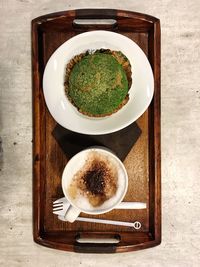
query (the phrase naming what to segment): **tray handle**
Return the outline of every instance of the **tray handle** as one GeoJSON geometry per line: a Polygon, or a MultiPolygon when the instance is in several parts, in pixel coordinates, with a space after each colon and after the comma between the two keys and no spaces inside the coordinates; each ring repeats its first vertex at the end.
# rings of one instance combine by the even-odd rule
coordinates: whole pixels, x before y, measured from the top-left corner
{"type": "Polygon", "coordinates": [[[117,10],[111,9],[77,9],[75,12],[75,18],[78,19],[116,19],[117,17],[117,10]]]}
{"type": "Polygon", "coordinates": [[[99,29],[103,28],[104,29],[115,29],[117,26],[117,11],[112,9],[79,9],[75,11],[75,18],[73,21],[73,27],[76,28],[81,28],[86,29],[86,28],[90,29],[94,28],[95,29],[99,29]]]}
{"type": "Polygon", "coordinates": [[[114,244],[101,244],[89,243],[85,243],[83,244],[75,244],[74,249],[75,252],[82,253],[115,253],[116,251],[116,245],[114,244]]]}

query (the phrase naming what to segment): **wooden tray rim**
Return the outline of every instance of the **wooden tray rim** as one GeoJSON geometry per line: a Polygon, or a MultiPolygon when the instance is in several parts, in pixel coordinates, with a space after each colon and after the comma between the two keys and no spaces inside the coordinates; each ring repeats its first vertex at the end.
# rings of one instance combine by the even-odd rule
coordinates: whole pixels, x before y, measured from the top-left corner
{"type": "MultiPolygon", "coordinates": [[[[80,13],[79,18],[84,18],[84,14],[86,14],[90,17],[94,18],[96,12],[104,18],[112,18],[119,16],[137,19],[146,23],[150,24],[154,32],[154,59],[153,57],[154,67],[155,87],[157,91],[156,95],[154,95],[154,136],[155,173],[155,219],[154,224],[156,225],[155,230],[155,235],[153,239],[147,242],[128,246],[117,246],[115,251],[104,251],[107,252],[124,252],[137,250],[155,246],[161,243],[161,166],[160,143],[160,23],[159,19],[149,15],[131,11],[108,9],[80,9],[76,10],[72,10],[53,13],[38,17],[32,20],[32,75],[33,97],[33,175],[33,236],[36,243],[52,248],[60,249],[68,251],[84,252],[85,251],[74,250],[74,245],[68,245],[49,240],[45,237],[41,236],[40,214],[39,209],[39,205],[37,205],[41,200],[38,194],[40,187],[40,167],[39,148],[40,140],[34,137],[38,136],[40,121],[35,119],[39,117],[39,104],[35,102],[37,97],[35,87],[40,87],[40,78],[38,74],[39,72],[37,58],[37,52],[38,48],[37,41],[37,34],[38,26],[47,21],[60,18],[66,18],[70,16],[77,18],[76,14],[80,13]]],[[[93,251],[92,247],[89,252],[97,252],[101,253],[98,248],[93,251]]]]}

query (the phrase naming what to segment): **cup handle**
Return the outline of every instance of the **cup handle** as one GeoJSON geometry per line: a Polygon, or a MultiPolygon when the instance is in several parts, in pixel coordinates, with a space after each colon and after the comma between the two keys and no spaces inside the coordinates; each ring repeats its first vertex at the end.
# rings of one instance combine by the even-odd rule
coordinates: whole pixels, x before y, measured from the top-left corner
{"type": "Polygon", "coordinates": [[[67,211],[64,217],[65,219],[71,223],[72,223],[76,220],[79,215],[81,211],[80,210],[76,208],[71,205],[70,206],[67,211]]]}

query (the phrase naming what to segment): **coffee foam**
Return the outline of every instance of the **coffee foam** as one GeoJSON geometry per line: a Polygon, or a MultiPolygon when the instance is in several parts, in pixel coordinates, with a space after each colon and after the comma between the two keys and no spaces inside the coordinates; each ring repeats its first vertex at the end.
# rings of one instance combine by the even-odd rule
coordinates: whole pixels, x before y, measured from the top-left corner
{"type": "MultiPolygon", "coordinates": [[[[101,150],[95,151],[95,149],[91,149],[85,151],[77,156],[76,160],[72,161],[68,170],[68,177],[64,180],[66,181],[65,185],[65,189],[67,192],[68,197],[73,204],[77,207],[86,212],[102,212],[113,207],[123,195],[126,186],[125,179],[125,172],[116,158],[105,151],[101,150]],[[85,194],[76,186],[72,186],[76,180],[78,175],[80,176],[82,171],[84,174],[84,170],[95,160],[103,160],[109,168],[111,168],[116,177],[115,176],[115,181],[116,187],[113,192],[115,193],[109,198],[103,201],[102,205],[95,206],[91,205],[91,204],[86,194],[85,194]]],[[[108,185],[113,181],[108,181],[108,185]]]]}

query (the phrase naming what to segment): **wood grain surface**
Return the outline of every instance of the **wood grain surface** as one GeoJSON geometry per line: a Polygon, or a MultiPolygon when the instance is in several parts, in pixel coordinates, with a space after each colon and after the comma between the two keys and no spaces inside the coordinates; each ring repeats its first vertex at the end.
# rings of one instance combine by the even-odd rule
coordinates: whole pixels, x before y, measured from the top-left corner
{"type": "MultiPolygon", "coordinates": [[[[93,252],[100,253],[130,251],[153,246],[160,243],[161,238],[160,223],[160,208],[160,112],[160,31],[159,20],[151,16],[120,10],[87,9],[70,11],[47,15],[33,20],[32,25],[33,91],[33,118],[34,122],[33,157],[33,165],[34,169],[33,178],[34,215],[33,219],[34,227],[34,239],[38,243],[55,248],[79,252],[93,252]],[[96,217],[104,219],[120,220],[128,222],[140,221],[142,226],[139,231],[126,227],[79,222],[69,223],[60,221],[52,212],[52,202],[63,195],[61,188],[61,178],[64,167],[69,159],[68,152],[64,153],[58,141],[53,134],[57,125],[46,107],[42,89],[42,79],[44,68],[49,58],[58,47],[67,40],[78,33],[96,29],[94,24],[74,26],[74,19],[111,19],[116,19],[115,25],[106,25],[106,30],[109,26],[111,30],[123,34],[133,40],[139,45],[149,58],[154,72],[155,86],[155,95],[150,107],[137,121],[141,134],[135,144],[126,151],[126,146],[120,147],[125,153],[124,163],[129,177],[129,185],[125,200],[147,202],[147,210],[114,210],[110,212],[96,217]],[[97,244],[81,244],[76,242],[76,235],[87,232],[92,238],[95,233],[111,234],[120,236],[120,242],[116,245],[110,244],[107,248],[97,244]],[[62,241],[64,235],[66,242],[62,241]]],[[[130,127],[128,141],[130,145],[134,137],[134,132],[130,127]]],[[[125,137],[122,132],[118,137],[120,139],[125,137]]],[[[102,23],[97,29],[105,29],[102,23]]]]}

